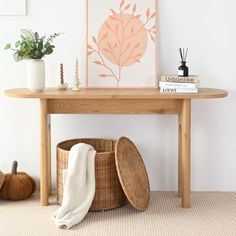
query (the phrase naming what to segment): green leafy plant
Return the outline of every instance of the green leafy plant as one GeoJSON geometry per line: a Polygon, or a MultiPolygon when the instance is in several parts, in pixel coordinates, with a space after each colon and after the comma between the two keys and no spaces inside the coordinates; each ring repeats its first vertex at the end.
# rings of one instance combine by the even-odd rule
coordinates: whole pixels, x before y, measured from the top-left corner
{"type": "Polygon", "coordinates": [[[15,47],[12,47],[11,43],[6,44],[4,49],[6,50],[10,49],[15,52],[14,53],[13,57],[17,62],[26,59],[40,59],[47,55],[49,55],[53,53],[55,47],[52,43],[54,39],[60,35],[62,33],[56,33],[48,37],[44,36],[40,37],[38,33],[39,32],[33,32],[30,30],[26,29],[22,29],[21,31],[20,40],[19,40],[15,43],[15,47]]]}

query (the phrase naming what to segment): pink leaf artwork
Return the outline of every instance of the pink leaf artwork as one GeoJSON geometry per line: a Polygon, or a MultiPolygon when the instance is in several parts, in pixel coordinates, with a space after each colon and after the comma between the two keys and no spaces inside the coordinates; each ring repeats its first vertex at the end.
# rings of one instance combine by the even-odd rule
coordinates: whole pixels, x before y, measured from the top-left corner
{"type": "Polygon", "coordinates": [[[149,18],[150,14],[150,9],[148,8],[146,12],[146,17],[149,18]]]}
{"type": "Polygon", "coordinates": [[[100,77],[105,78],[110,76],[112,75],[103,74],[99,74],[100,77]]]}
{"type": "Polygon", "coordinates": [[[120,4],[120,10],[122,8],[125,2],[126,1],[122,0],[120,4]]]}
{"type": "Polygon", "coordinates": [[[95,45],[88,44],[87,47],[90,51],[86,54],[89,56],[96,54],[97,58],[93,63],[99,66],[101,66],[104,73],[98,74],[99,77],[111,80],[115,80],[117,88],[122,78],[122,72],[127,67],[129,67],[141,62],[144,55],[145,55],[147,48],[149,39],[155,43],[155,31],[156,27],[155,22],[156,13],[155,11],[150,15],[150,7],[146,11],[146,18],[139,14],[138,13],[138,6],[134,3],[126,3],[122,0],[118,6],[118,10],[114,9],[109,9],[112,15],[108,15],[108,17],[101,25],[97,38],[92,35],[92,41],[95,45]]]}
{"type": "Polygon", "coordinates": [[[132,12],[134,14],[135,13],[137,8],[136,5],[137,4],[134,4],[132,12]]]}
{"type": "Polygon", "coordinates": [[[155,12],[151,15],[150,19],[154,18],[156,16],[156,12],[155,12]]]}
{"type": "Polygon", "coordinates": [[[124,9],[124,10],[128,10],[130,8],[131,4],[128,4],[124,9]]]}
{"type": "Polygon", "coordinates": [[[110,18],[113,20],[117,20],[117,17],[115,17],[111,15],[110,18]]]}
{"type": "Polygon", "coordinates": [[[102,65],[102,62],[98,61],[94,61],[94,63],[98,65],[102,65]]]}
{"type": "Polygon", "coordinates": [[[117,16],[116,12],[112,9],[110,9],[112,13],[115,17],[117,16]]]}
{"type": "Polygon", "coordinates": [[[155,42],[155,38],[152,34],[151,37],[151,38],[153,42],[155,42]]]}
{"type": "Polygon", "coordinates": [[[96,45],[97,43],[97,41],[95,37],[93,35],[92,37],[93,41],[96,45]]]}

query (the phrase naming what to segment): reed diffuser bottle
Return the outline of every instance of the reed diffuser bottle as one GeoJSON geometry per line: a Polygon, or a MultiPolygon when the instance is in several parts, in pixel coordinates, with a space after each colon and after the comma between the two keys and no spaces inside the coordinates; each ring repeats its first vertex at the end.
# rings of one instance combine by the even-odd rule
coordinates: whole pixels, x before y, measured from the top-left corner
{"type": "Polygon", "coordinates": [[[189,69],[186,65],[187,62],[186,62],[188,51],[188,47],[186,50],[184,49],[179,48],[180,55],[181,59],[181,64],[178,69],[178,76],[183,77],[188,77],[189,75],[189,69]]]}

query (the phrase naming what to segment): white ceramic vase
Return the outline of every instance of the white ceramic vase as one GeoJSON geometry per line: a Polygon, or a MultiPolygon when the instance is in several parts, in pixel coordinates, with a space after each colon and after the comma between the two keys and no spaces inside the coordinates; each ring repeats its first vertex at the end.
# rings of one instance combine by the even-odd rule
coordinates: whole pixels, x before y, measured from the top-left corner
{"type": "Polygon", "coordinates": [[[28,89],[32,92],[42,92],[45,87],[45,64],[43,60],[39,59],[31,59],[27,61],[27,79],[28,89]]]}

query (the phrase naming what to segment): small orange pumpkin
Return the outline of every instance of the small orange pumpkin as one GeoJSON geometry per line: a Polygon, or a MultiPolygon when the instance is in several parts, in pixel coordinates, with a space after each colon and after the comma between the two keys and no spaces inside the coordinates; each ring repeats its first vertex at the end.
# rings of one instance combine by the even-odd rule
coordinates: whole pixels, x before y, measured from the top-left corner
{"type": "Polygon", "coordinates": [[[0,190],[4,182],[5,176],[0,170],[0,190]]]}
{"type": "Polygon", "coordinates": [[[0,190],[0,198],[6,200],[14,200],[12,201],[22,200],[27,198],[30,197],[35,190],[36,186],[35,182],[32,177],[31,177],[27,174],[23,172],[17,172],[17,168],[18,164],[15,160],[12,165],[12,169],[11,173],[7,174],[5,174],[5,179],[1,189],[0,190]]]}

